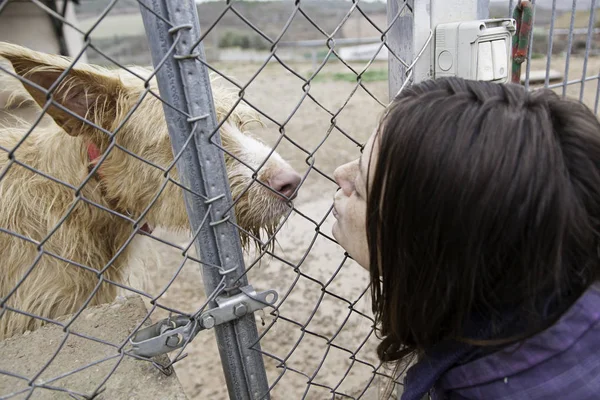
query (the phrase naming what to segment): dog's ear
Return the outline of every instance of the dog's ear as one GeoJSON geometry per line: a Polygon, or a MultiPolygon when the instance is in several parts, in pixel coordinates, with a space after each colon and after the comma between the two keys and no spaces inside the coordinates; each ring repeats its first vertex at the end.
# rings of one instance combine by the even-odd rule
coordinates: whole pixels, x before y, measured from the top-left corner
{"type": "Polygon", "coordinates": [[[85,119],[104,128],[115,121],[117,112],[117,100],[124,89],[120,79],[106,70],[86,65],[72,67],[72,61],[65,57],[47,54],[30,50],[17,45],[0,42],[0,56],[8,60],[12,65],[16,74],[26,79],[23,85],[36,102],[43,108],[49,98],[49,90],[52,89],[52,99],[61,106],[71,111],[71,113],[65,111],[58,106],[52,105],[48,108],[48,112],[55,121],[69,134],[75,136],[80,134],[88,124],[82,121],[85,119]],[[67,72],[60,82],[56,82],[66,70],[67,72]],[[38,86],[30,85],[27,81],[31,82],[38,86]]]}

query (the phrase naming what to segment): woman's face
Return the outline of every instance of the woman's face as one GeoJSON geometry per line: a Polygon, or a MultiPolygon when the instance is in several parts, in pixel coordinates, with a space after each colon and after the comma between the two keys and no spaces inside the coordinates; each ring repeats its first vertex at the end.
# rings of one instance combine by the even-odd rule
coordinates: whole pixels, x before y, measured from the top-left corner
{"type": "MultiPolygon", "coordinates": [[[[334,196],[334,207],[333,214],[337,221],[334,225],[332,231],[334,237],[339,243],[355,261],[365,268],[369,269],[369,253],[366,232],[366,198],[368,193],[367,182],[367,173],[369,164],[374,165],[377,152],[374,133],[367,142],[359,159],[341,166],[334,171],[334,177],[340,188],[334,196]]],[[[370,173],[374,173],[372,167],[370,173]]]]}

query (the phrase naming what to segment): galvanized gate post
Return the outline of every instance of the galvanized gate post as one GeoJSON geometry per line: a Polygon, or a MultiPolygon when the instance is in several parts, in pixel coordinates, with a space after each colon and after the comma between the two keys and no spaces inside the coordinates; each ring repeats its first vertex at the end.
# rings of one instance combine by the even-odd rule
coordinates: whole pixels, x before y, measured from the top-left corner
{"type": "MultiPolygon", "coordinates": [[[[204,49],[201,43],[192,49],[201,35],[196,6],[193,0],[140,0],[140,7],[158,82],[161,97],[165,104],[164,110],[174,154],[182,153],[176,164],[181,182],[187,187],[211,200],[206,201],[186,191],[185,200],[192,231],[199,232],[195,240],[195,246],[203,262],[213,266],[202,265],[204,284],[207,295],[224,286],[230,287],[236,282],[238,287],[248,285],[244,274],[244,261],[238,231],[232,223],[220,223],[227,217],[234,221],[233,211],[223,213],[233,204],[222,151],[210,142],[210,137],[217,125],[208,70],[198,59],[205,59],[204,49]],[[190,118],[176,110],[184,110],[190,118]],[[208,219],[203,223],[208,212],[208,219]]],[[[238,319],[214,327],[225,377],[231,399],[248,399],[269,398],[267,377],[260,349],[255,316],[251,313],[238,319]]],[[[220,138],[218,134],[212,138],[220,145],[220,138]]],[[[208,307],[216,307],[214,300],[208,307]]]]}
{"type": "Polygon", "coordinates": [[[390,27],[387,36],[387,44],[391,50],[388,54],[388,74],[389,100],[391,101],[401,89],[407,78],[407,69],[392,53],[396,54],[409,65],[413,62],[414,57],[413,50],[415,48],[414,37],[414,6],[415,0],[387,0],[387,20],[390,27]],[[396,20],[398,13],[400,14],[396,20]]]}

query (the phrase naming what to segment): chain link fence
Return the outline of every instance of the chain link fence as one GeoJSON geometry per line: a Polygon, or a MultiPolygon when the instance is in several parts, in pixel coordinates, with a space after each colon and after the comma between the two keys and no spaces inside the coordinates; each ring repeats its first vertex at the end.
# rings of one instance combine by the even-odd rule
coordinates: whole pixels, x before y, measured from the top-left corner
{"type": "MultiPolygon", "coordinates": [[[[60,6],[35,1],[28,4],[41,10],[81,36],[82,46],[70,54],[72,62],[4,45],[0,52],[10,62],[2,71],[29,91],[17,90],[5,108],[5,114],[30,113],[27,125],[22,119],[3,129],[20,133],[1,145],[7,156],[2,166],[3,204],[15,214],[22,212],[17,202],[29,201],[15,186],[52,182],[36,197],[46,215],[32,214],[17,221],[9,214],[2,218],[3,251],[20,264],[2,296],[4,336],[38,330],[42,320],[61,329],[61,339],[46,362],[34,359],[32,371],[2,366],[8,397],[50,391],[94,398],[119,371],[113,367],[84,393],[66,385],[68,378],[108,362],[130,358],[142,359],[168,352],[171,360],[151,361],[165,373],[174,367],[192,397],[285,398],[359,397],[391,377],[375,357],[376,338],[368,304],[367,275],[342,252],[331,237],[331,199],[337,187],[331,176],[335,166],[356,156],[388,101],[387,64],[379,53],[386,52],[409,74],[412,66],[386,44],[389,28],[375,24],[367,12],[369,5],[347,3],[333,30],[326,31],[300,2],[289,3],[287,19],[277,34],[265,31],[243,15],[234,1],[222,4],[220,14],[200,31],[193,2],[138,1],[154,71],[130,67],[95,42],[93,34],[113,17],[120,17],[117,0],[106,3],[87,30],[63,16],[60,6]],[[240,67],[209,64],[202,43],[232,13],[267,44],[264,59],[240,67]],[[117,341],[110,342],[76,328],[87,307],[111,301],[113,295],[134,293],[144,298],[149,313],[117,341]],[[279,58],[278,47],[299,18],[320,36],[322,50],[316,67],[279,58]],[[335,44],[345,23],[358,18],[380,37],[367,59],[346,62],[335,44]],[[110,354],[51,376],[50,372],[73,336],[112,347],[110,354]],[[85,174],[59,161],[53,144],[39,145],[40,135],[57,138],[64,153],[86,151],[85,174]],[[66,292],[47,301],[68,303],[62,311],[43,307],[26,297],[31,290],[66,292]],[[367,103],[372,111],[360,132],[345,120],[367,103]],[[265,147],[245,135],[251,130],[269,144],[265,147]],[[82,56],[107,69],[84,68],[82,56]],[[192,234],[188,237],[174,232],[188,224],[192,234]],[[60,268],[63,283],[47,279],[60,268]],[[108,254],[96,255],[106,243],[110,241],[108,254]],[[168,323],[147,326],[164,318],[169,317],[168,323]],[[31,259],[15,254],[23,248],[31,259]],[[286,162],[292,163],[298,173],[291,173],[286,162]]],[[[390,28],[411,10],[403,2],[390,17],[390,28]]],[[[3,3],[3,12],[10,12],[11,3],[3,3]]]]}
{"type": "MultiPolygon", "coordinates": [[[[332,198],[338,187],[332,177],[335,167],[356,158],[390,99],[406,86],[428,75],[433,17],[421,1],[362,2],[358,1],[205,2],[154,0],[0,1],[1,40],[24,46],[0,45],[0,137],[0,333],[3,358],[0,362],[0,398],[178,398],[172,393],[141,394],[148,382],[132,379],[131,370],[156,381],[151,368],[169,376],[174,370],[188,398],[285,399],[361,398],[370,399],[390,396],[402,373],[379,363],[375,350],[378,341],[370,308],[368,276],[331,238],[332,198]],[[68,61],[45,53],[69,55],[68,61]],[[103,67],[87,67],[86,61],[103,67]]],[[[584,53],[576,56],[573,47],[578,9],[574,0],[566,54],[554,54],[561,3],[553,0],[544,58],[530,51],[522,82],[530,87],[545,86],[582,99],[597,111],[600,91],[595,30],[588,30],[584,53]],[[564,62],[564,74],[554,80],[552,66],[564,62]]],[[[487,17],[487,2],[473,1],[473,17],[487,17]]],[[[596,1],[586,6],[589,28],[596,21],[596,1]]],[[[513,1],[499,8],[502,17],[517,4],[513,1]]],[[[544,14],[538,0],[536,18],[544,14]]],[[[532,50],[540,35],[534,31],[532,50]]]]}

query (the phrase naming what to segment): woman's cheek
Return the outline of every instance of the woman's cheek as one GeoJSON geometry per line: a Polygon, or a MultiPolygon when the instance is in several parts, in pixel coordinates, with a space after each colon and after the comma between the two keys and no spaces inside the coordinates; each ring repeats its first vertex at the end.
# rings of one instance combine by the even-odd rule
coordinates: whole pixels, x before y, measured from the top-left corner
{"type": "Polygon", "coordinates": [[[352,225],[356,232],[364,234],[366,237],[366,205],[362,200],[357,200],[352,202],[351,207],[348,207],[349,216],[352,221],[352,225]]]}

